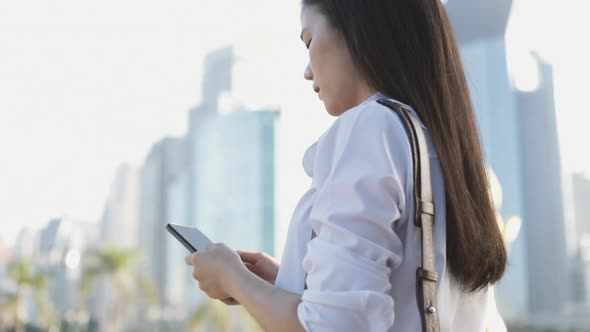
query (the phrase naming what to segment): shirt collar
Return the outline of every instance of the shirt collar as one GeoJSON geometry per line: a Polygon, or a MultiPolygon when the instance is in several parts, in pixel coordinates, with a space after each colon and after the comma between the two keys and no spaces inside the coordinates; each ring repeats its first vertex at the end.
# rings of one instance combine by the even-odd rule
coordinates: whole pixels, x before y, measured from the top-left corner
{"type": "Polygon", "coordinates": [[[304,154],[303,161],[303,167],[306,173],[309,177],[313,177],[313,169],[317,143],[317,141],[314,143],[309,147],[307,149],[304,154]]]}

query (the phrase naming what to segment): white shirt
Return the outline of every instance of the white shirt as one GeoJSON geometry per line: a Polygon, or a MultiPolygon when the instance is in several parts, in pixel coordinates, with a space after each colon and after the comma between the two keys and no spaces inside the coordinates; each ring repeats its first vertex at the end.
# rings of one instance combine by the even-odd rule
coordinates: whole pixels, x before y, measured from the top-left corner
{"type": "MultiPolygon", "coordinates": [[[[395,112],[375,101],[386,96],[376,93],[363,102],[340,115],[333,124],[304,154],[303,168],[312,181],[311,187],[301,198],[290,221],[285,247],[275,287],[303,296],[296,312],[306,331],[422,331],[416,301],[416,270],[421,260],[421,243],[420,230],[413,223],[414,208],[411,148],[401,120],[395,112]],[[310,241],[312,226],[318,235],[310,241]],[[308,289],[304,291],[306,272],[308,289]]],[[[428,132],[424,131],[429,145],[434,201],[436,209],[434,234],[437,270],[439,277],[437,293],[439,319],[442,331],[484,331],[488,292],[464,293],[446,268],[445,190],[439,162],[428,132]]]]}

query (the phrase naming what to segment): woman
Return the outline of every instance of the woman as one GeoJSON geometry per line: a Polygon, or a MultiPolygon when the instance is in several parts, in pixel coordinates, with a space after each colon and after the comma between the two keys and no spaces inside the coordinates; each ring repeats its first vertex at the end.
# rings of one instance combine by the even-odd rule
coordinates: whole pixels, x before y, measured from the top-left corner
{"type": "Polygon", "coordinates": [[[483,331],[487,299],[487,287],[502,278],[506,263],[506,252],[496,220],[475,119],[456,42],[443,6],[438,0],[303,0],[301,13],[302,39],[309,51],[309,62],[304,74],[323,101],[327,112],[338,119],[306,152],[303,159],[304,170],[312,179],[312,186],[304,195],[294,211],[280,268],[269,255],[234,251],[222,244],[211,245],[206,251],[186,257],[201,288],[212,298],[243,305],[266,331],[421,331],[421,322],[416,303],[416,272],[421,253],[419,229],[412,223],[414,211],[411,148],[400,119],[395,112],[376,102],[382,98],[393,99],[408,106],[420,120],[427,136],[434,200],[436,210],[434,236],[438,278],[437,286],[438,312],[441,331],[483,331]],[[310,240],[312,228],[318,236],[310,240]]]}

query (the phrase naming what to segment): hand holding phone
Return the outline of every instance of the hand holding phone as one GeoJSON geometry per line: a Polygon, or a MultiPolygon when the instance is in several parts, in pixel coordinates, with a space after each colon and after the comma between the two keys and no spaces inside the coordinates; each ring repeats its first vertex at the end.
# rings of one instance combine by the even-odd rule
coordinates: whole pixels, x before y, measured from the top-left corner
{"type": "Polygon", "coordinates": [[[280,264],[280,262],[273,257],[268,254],[264,252],[256,252],[237,250],[237,251],[245,265],[251,272],[255,274],[260,278],[268,282],[269,284],[274,285],[276,280],[280,264]]]}

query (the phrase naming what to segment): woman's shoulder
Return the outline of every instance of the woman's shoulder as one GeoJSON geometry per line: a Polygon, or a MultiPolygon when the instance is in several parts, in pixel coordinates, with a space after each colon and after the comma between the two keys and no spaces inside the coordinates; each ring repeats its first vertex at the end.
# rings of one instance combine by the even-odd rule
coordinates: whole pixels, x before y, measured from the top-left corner
{"type": "MultiPolygon", "coordinates": [[[[340,138],[344,138],[354,130],[363,131],[367,133],[378,133],[384,131],[389,131],[394,133],[405,134],[405,130],[402,120],[397,112],[380,103],[379,100],[386,99],[403,106],[411,112],[418,120],[424,130],[427,131],[426,127],[422,122],[413,108],[392,98],[389,98],[380,93],[376,93],[362,103],[344,112],[336,119],[332,125],[320,138],[327,136],[337,136],[340,138]]],[[[401,135],[400,139],[404,141],[405,136],[401,135]]],[[[364,136],[370,138],[369,134],[364,136]]]]}
{"type": "Polygon", "coordinates": [[[356,172],[374,172],[378,167],[396,168],[400,174],[406,174],[411,166],[411,147],[401,119],[395,112],[377,102],[377,98],[366,102],[345,112],[336,119],[330,128],[319,138],[314,147],[314,159],[313,176],[320,182],[338,165],[344,163],[354,163],[356,172]]]}
{"type": "Polygon", "coordinates": [[[409,146],[409,141],[402,121],[398,114],[380,103],[374,98],[348,110],[339,116],[330,127],[320,138],[318,142],[319,147],[324,149],[329,148],[337,151],[352,143],[359,144],[374,144],[386,139],[387,146],[394,146],[402,150],[409,146]]]}
{"type": "Polygon", "coordinates": [[[395,126],[402,126],[401,120],[395,112],[378,102],[379,98],[373,97],[372,99],[368,100],[357,106],[343,113],[334,123],[332,127],[347,127],[359,129],[364,129],[383,130],[395,126]]]}
{"type": "Polygon", "coordinates": [[[379,102],[380,99],[387,99],[403,107],[411,113],[418,122],[424,133],[428,147],[428,153],[431,158],[438,158],[436,153],[430,136],[430,132],[421,119],[417,112],[411,106],[397,100],[390,98],[382,97],[384,98],[376,98],[368,102],[365,107],[365,111],[360,113],[359,117],[363,120],[359,122],[362,131],[364,127],[374,128],[375,131],[387,131],[396,134],[390,137],[394,139],[395,143],[405,145],[411,153],[411,146],[405,125],[400,115],[395,111],[379,102]]]}

